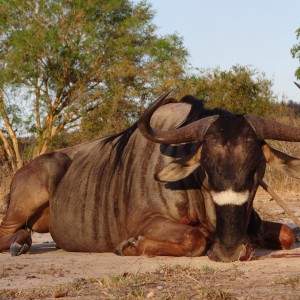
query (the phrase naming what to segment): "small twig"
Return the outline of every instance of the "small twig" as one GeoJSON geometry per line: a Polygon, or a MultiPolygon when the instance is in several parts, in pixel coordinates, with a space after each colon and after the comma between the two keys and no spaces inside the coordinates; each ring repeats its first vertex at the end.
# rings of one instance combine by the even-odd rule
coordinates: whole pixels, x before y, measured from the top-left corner
{"type": "Polygon", "coordinates": [[[114,297],[110,294],[109,294],[102,290],[101,292],[107,296],[109,296],[110,298],[114,297]]]}
{"type": "Polygon", "coordinates": [[[152,280],[150,281],[151,280],[147,281],[144,281],[140,283],[133,284],[130,286],[135,287],[137,287],[145,285],[153,284],[156,282],[152,280]]]}
{"type": "Polygon", "coordinates": [[[264,190],[268,192],[274,199],[278,204],[288,215],[300,229],[300,221],[295,215],[289,208],[281,198],[262,180],[259,180],[260,185],[262,186],[264,190]]]}
{"type": "Polygon", "coordinates": [[[201,283],[199,281],[192,277],[186,274],[185,273],[185,277],[187,277],[192,280],[198,283],[201,283]]]}

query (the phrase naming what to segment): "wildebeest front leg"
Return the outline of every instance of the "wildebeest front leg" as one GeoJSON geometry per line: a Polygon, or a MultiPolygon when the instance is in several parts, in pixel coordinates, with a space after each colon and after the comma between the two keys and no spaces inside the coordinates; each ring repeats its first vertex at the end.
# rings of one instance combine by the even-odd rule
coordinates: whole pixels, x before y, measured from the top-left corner
{"type": "Polygon", "coordinates": [[[160,220],[153,221],[135,237],[124,241],[116,248],[115,253],[120,255],[129,256],[149,255],[184,256],[196,256],[200,255],[205,251],[206,245],[206,239],[197,227],[193,227],[188,225],[183,225],[173,221],[160,219],[160,220]]]}
{"type": "Polygon", "coordinates": [[[262,221],[259,232],[256,236],[252,237],[255,244],[263,248],[274,249],[287,249],[291,248],[295,241],[295,236],[291,228],[284,224],[276,223],[277,222],[262,221]]]}
{"type": "Polygon", "coordinates": [[[248,232],[250,238],[252,243],[253,244],[259,247],[271,249],[287,249],[291,248],[295,241],[295,236],[291,228],[284,224],[273,222],[261,220],[261,219],[257,213],[253,211],[250,220],[248,232]]]}

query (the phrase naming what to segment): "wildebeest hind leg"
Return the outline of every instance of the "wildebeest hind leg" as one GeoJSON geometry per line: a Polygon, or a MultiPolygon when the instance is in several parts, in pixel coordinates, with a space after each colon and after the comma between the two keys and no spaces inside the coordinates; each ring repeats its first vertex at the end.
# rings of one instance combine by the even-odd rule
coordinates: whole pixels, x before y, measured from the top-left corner
{"type": "Polygon", "coordinates": [[[154,221],[145,228],[137,238],[131,238],[122,242],[115,250],[116,254],[127,256],[150,255],[148,256],[156,255],[179,256],[197,256],[202,254],[206,247],[206,239],[197,227],[179,224],[168,220],[164,221],[160,220],[155,223],[154,221]]]}
{"type": "MultiPolygon", "coordinates": [[[[19,255],[28,251],[30,247],[32,242],[31,237],[31,229],[38,232],[49,232],[48,219],[49,211],[48,202],[40,206],[42,207],[36,207],[37,202],[28,202],[26,208],[20,204],[25,204],[24,202],[14,203],[15,201],[13,198],[11,203],[3,220],[0,226],[0,252],[10,247],[10,251],[13,256],[19,255]]],[[[48,199],[43,199],[42,203],[46,200],[48,199]]],[[[45,198],[46,194],[45,192],[44,196],[45,198]]],[[[41,197],[44,195],[40,195],[41,197]]]]}
{"type": "Polygon", "coordinates": [[[9,248],[12,255],[13,256],[19,255],[28,251],[31,246],[32,242],[31,238],[31,234],[30,230],[26,229],[19,229],[18,231],[13,234],[6,235],[0,238],[0,252],[9,248]]]}
{"type": "Polygon", "coordinates": [[[27,251],[31,245],[31,240],[30,233],[27,229],[31,229],[37,232],[45,233],[49,231],[49,200],[50,196],[54,191],[71,164],[71,160],[67,154],[53,152],[41,155],[17,171],[11,183],[9,206],[0,227],[0,252],[10,247],[12,255],[18,255],[27,251]]]}

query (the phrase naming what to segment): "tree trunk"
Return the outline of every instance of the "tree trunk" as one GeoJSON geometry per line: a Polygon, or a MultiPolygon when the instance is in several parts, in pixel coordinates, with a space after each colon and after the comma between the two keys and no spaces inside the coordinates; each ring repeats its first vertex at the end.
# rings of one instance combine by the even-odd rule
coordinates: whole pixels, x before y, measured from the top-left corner
{"type": "Polygon", "coordinates": [[[6,129],[11,140],[12,145],[11,146],[7,138],[4,134],[2,130],[0,134],[1,141],[2,140],[4,145],[4,149],[6,153],[13,170],[14,171],[15,171],[23,166],[23,162],[19,146],[19,142],[13,129],[9,121],[9,119],[6,113],[5,108],[3,97],[0,96],[0,113],[4,122],[6,129]]]}

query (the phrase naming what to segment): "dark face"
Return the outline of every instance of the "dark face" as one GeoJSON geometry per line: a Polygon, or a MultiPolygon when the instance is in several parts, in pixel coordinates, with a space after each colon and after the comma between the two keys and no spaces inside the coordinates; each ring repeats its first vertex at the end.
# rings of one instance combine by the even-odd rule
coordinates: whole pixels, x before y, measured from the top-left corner
{"type": "Polygon", "coordinates": [[[250,254],[250,246],[247,239],[247,234],[248,216],[251,209],[254,196],[258,186],[258,178],[262,177],[264,173],[265,159],[261,148],[261,144],[252,128],[247,122],[244,117],[238,116],[229,118],[221,117],[209,127],[204,139],[201,157],[201,165],[206,174],[208,181],[208,186],[216,206],[217,222],[215,239],[214,244],[209,254],[212,259],[224,261],[246,260],[250,254]]]}

